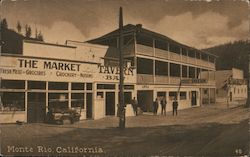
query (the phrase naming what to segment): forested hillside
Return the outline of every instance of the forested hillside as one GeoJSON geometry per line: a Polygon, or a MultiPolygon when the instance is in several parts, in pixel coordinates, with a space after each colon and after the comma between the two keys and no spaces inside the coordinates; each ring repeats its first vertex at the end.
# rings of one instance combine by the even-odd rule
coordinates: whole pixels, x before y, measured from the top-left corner
{"type": "Polygon", "coordinates": [[[216,69],[219,70],[231,69],[233,67],[238,68],[244,70],[244,76],[247,77],[248,69],[248,55],[250,52],[250,41],[248,40],[243,41],[241,40],[242,41],[238,41],[227,43],[222,45],[218,45],[210,48],[204,49],[204,51],[209,52],[218,56],[216,64],[216,69]]]}

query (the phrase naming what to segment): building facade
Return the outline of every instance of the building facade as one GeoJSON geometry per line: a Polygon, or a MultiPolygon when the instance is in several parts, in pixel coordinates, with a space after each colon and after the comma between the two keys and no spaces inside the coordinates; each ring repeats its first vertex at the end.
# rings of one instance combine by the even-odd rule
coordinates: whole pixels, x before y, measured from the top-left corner
{"type": "MultiPolygon", "coordinates": [[[[47,112],[52,108],[72,108],[81,113],[81,119],[97,119],[112,115],[116,115],[117,110],[118,98],[119,68],[115,66],[106,65],[104,60],[108,61],[110,59],[105,59],[105,55],[108,50],[107,46],[96,45],[71,41],[68,41],[66,45],[51,44],[37,41],[23,40],[22,51],[18,54],[2,53],[0,59],[1,92],[0,96],[0,123],[14,123],[20,121],[31,123],[36,122],[44,122],[47,112]]],[[[134,94],[135,82],[135,69],[132,68],[128,60],[124,66],[125,81],[125,101],[128,105],[134,94]]],[[[127,115],[133,113],[129,107],[127,115]]]]}
{"type": "MultiPolygon", "coordinates": [[[[215,76],[214,74],[215,70],[216,56],[196,49],[177,42],[161,34],[142,28],[142,25],[133,25],[129,24],[123,27],[124,44],[123,51],[125,58],[131,61],[136,70],[136,93],[139,104],[144,112],[152,112],[152,102],[157,98],[161,99],[166,96],[167,102],[167,109],[168,111],[172,110],[172,102],[175,97],[179,102],[179,108],[182,109],[197,106],[204,104],[215,103],[215,76]]],[[[106,54],[108,57],[117,58],[117,51],[119,38],[118,37],[118,29],[100,37],[87,42],[109,46],[110,52],[106,54]]]]}
{"type": "Polygon", "coordinates": [[[245,79],[244,78],[243,70],[232,68],[232,70],[220,70],[216,71],[215,75],[216,81],[216,93],[217,99],[216,97],[217,102],[229,102],[231,103],[239,101],[246,101],[247,99],[248,92],[247,91],[247,80],[245,79]]]}

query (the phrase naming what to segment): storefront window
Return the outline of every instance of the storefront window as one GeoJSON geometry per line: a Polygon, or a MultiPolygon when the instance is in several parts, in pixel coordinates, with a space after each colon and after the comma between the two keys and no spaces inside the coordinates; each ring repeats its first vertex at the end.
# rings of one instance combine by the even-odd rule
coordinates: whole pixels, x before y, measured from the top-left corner
{"type": "Polygon", "coordinates": [[[83,109],[84,107],[84,93],[72,93],[71,96],[71,107],[74,108],[79,107],[83,109]]]}
{"type": "Polygon", "coordinates": [[[97,89],[115,89],[115,84],[97,84],[97,89]]]}
{"type": "Polygon", "coordinates": [[[177,92],[169,92],[169,96],[170,100],[175,100],[173,99],[177,98],[177,92]]]}
{"type": "Polygon", "coordinates": [[[84,90],[85,88],[85,84],[83,83],[72,83],[71,88],[73,90],[84,90]]]}
{"type": "Polygon", "coordinates": [[[92,83],[87,83],[87,90],[92,90],[92,83]]]}
{"type": "Polygon", "coordinates": [[[186,100],[187,98],[186,92],[180,92],[180,100],[186,100]]]}
{"type": "Polygon", "coordinates": [[[28,89],[46,89],[46,82],[36,81],[28,81],[28,89]]]}
{"type": "Polygon", "coordinates": [[[17,80],[1,80],[1,88],[4,89],[25,89],[25,81],[17,80]]]}
{"type": "Polygon", "coordinates": [[[63,109],[68,108],[68,93],[49,93],[49,109],[53,109],[51,108],[58,109],[63,109]]]}
{"type": "Polygon", "coordinates": [[[64,82],[49,82],[49,90],[67,90],[68,88],[68,83],[64,82]]]}
{"type": "Polygon", "coordinates": [[[25,111],[25,93],[23,92],[1,92],[0,95],[0,111],[25,111]]]}

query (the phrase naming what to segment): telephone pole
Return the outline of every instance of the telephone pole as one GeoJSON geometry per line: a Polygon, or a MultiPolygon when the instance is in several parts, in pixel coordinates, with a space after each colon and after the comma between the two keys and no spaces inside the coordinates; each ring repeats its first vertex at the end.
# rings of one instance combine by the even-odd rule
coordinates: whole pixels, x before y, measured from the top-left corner
{"type": "Polygon", "coordinates": [[[119,18],[119,65],[120,69],[119,78],[119,107],[120,111],[119,122],[119,128],[121,129],[125,129],[125,112],[124,95],[124,73],[123,68],[124,70],[123,53],[123,21],[122,7],[120,7],[119,18]]]}

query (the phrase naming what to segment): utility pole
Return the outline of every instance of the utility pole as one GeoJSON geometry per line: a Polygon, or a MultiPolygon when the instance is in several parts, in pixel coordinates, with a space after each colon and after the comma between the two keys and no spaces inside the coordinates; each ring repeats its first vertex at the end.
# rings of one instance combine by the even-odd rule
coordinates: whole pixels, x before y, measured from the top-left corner
{"type": "Polygon", "coordinates": [[[123,20],[122,7],[120,7],[119,18],[119,65],[120,69],[119,78],[119,108],[120,112],[119,119],[119,128],[121,129],[125,129],[125,112],[124,95],[124,73],[123,68],[124,70],[123,55],[123,24],[123,20]]]}
{"type": "Polygon", "coordinates": [[[247,89],[248,93],[247,98],[246,107],[250,107],[250,53],[248,53],[248,73],[247,77],[248,77],[247,81],[247,85],[248,91],[247,89]]]}

